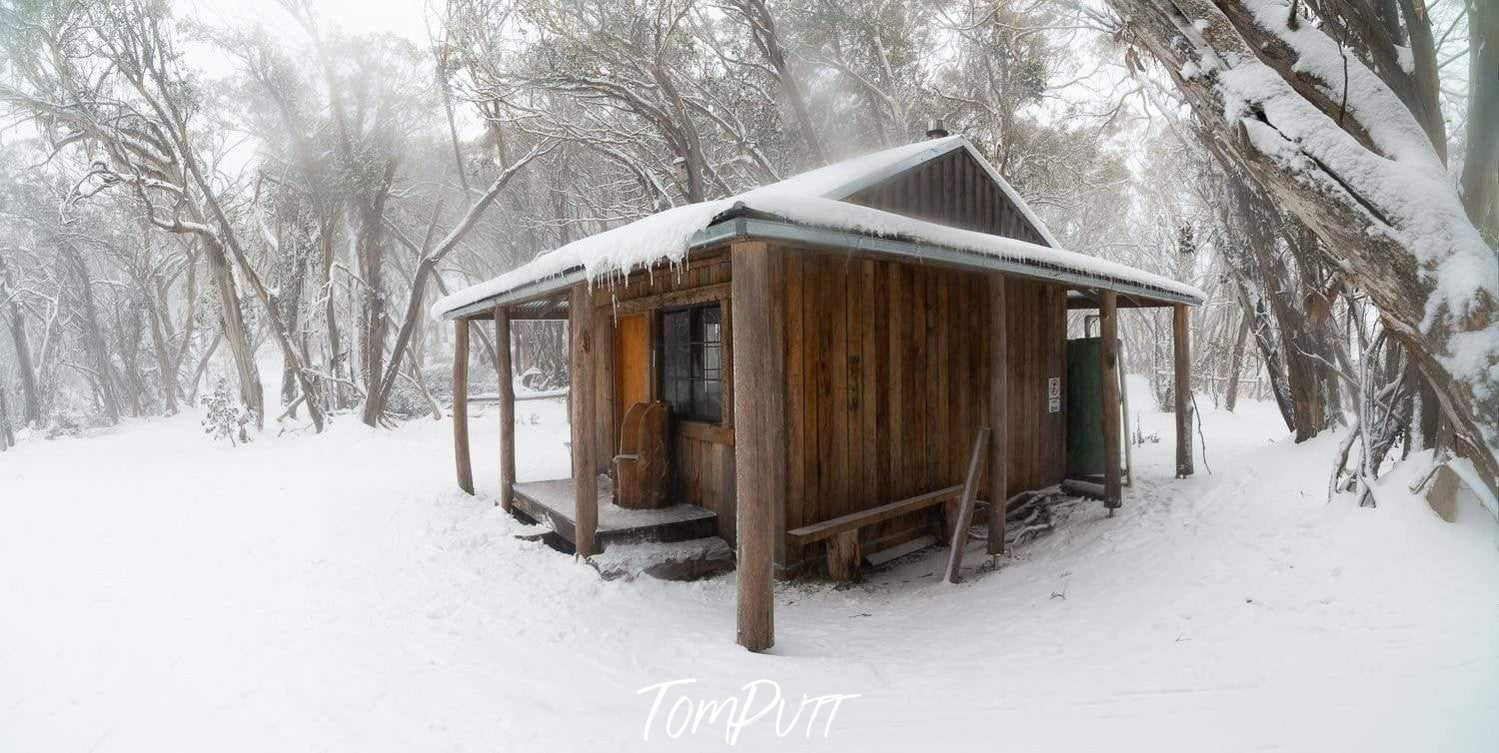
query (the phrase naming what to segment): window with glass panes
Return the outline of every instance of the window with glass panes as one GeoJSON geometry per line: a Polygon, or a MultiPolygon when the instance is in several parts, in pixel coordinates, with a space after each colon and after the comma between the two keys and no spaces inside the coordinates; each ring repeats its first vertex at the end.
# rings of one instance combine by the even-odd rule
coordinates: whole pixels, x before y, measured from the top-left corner
{"type": "Polygon", "coordinates": [[[718,304],[664,311],[661,315],[661,394],[676,418],[716,423],[722,419],[722,373],[723,351],[721,309],[718,304]]]}

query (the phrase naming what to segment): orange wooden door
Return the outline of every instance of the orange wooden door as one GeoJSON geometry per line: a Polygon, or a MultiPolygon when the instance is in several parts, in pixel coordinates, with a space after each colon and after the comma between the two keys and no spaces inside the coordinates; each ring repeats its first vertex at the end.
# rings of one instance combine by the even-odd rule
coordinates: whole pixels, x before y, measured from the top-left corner
{"type": "Polygon", "coordinates": [[[650,397],[649,370],[650,359],[649,316],[645,314],[636,314],[622,317],[617,321],[615,350],[616,358],[616,403],[620,418],[632,404],[649,401],[650,397]]]}

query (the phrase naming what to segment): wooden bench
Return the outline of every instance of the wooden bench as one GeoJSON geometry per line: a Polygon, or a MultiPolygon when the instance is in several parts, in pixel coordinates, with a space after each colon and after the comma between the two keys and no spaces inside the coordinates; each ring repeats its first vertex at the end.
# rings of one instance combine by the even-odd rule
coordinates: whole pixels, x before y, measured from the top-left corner
{"type": "Polygon", "coordinates": [[[857,574],[862,556],[860,552],[859,533],[861,529],[904,515],[939,505],[945,506],[945,526],[950,530],[956,521],[958,502],[963,489],[962,484],[946,488],[791,530],[787,532],[789,543],[800,546],[827,540],[827,564],[830,577],[839,580],[850,580],[857,574]]]}
{"type": "Polygon", "coordinates": [[[947,580],[954,580],[973,515],[979,504],[977,495],[984,448],[988,446],[991,429],[986,426],[979,429],[971,452],[964,483],[789,531],[790,544],[800,545],[827,540],[827,563],[829,575],[837,580],[848,580],[856,575],[862,558],[859,549],[859,529],[940,504],[944,506],[943,520],[944,536],[954,551],[948,567],[947,580]]]}

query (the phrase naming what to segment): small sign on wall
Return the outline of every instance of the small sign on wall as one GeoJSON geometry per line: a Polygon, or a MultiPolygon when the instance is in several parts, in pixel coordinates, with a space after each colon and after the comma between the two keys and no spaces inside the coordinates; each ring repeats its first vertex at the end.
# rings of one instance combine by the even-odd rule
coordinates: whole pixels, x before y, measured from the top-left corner
{"type": "Polygon", "coordinates": [[[1051,377],[1048,381],[1048,412],[1053,414],[1061,412],[1061,382],[1060,377],[1051,377]]]}

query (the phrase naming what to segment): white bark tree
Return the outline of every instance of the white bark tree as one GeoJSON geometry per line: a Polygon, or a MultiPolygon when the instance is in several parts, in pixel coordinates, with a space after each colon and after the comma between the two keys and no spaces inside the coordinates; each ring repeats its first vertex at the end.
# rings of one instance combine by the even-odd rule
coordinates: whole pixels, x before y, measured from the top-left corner
{"type": "Polygon", "coordinates": [[[1376,304],[1387,330],[1417,362],[1455,428],[1458,445],[1492,480],[1499,472],[1493,448],[1499,444],[1499,276],[1495,256],[1470,219],[1451,177],[1419,118],[1394,89],[1329,34],[1274,0],[1109,0],[1125,20],[1123,32],[1160,62],[1225,156],[1252,176],[1270,196],[1318,234],[1328,263],[1376,304]]]}

